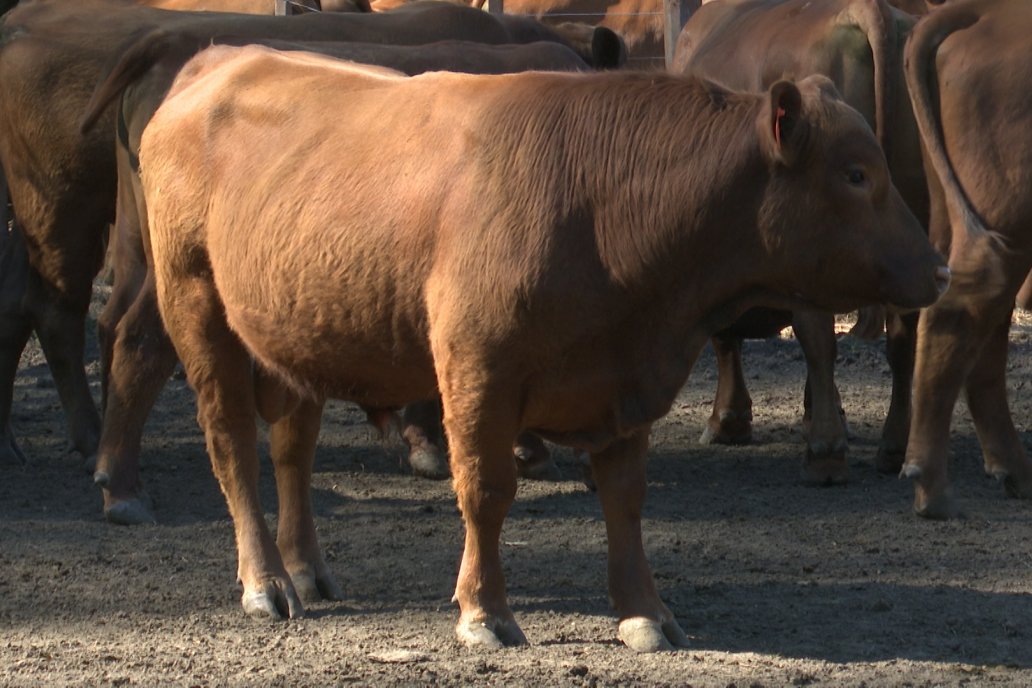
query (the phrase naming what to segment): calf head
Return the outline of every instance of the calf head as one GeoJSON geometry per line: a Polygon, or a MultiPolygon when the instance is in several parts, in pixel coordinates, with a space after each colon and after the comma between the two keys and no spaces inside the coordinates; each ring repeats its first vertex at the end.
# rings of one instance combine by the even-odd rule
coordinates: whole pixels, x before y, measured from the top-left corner
{"type": "Polygon", "coordinates": [[[757,121],[760,144],[771,175],[761,205],[759,223],[772,269],[777,271],[772,280],[787,294],[826,310],[845,311],[866,303],[887,303],[904,309],[931,305],[948,286],[949,273],[942,256],[931,247],[923,230],[891,182],[883,153],[863,116],[842,101],[830,80],[815,75],[797,83],[781,81],[772,85],[757,121]]]}

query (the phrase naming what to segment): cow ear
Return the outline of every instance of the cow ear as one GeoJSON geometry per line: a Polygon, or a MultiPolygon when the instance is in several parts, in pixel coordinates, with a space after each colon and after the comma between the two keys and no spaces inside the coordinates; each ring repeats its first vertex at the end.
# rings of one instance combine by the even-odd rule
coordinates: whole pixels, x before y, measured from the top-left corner
{"type": "Polygon", "coordinates": [[[802,115],[802,98],[799,90],[793,82],[783,80],[775,83],[770,87],[768,107],[761,121],[765,130],[761,135],[766,139],[773,160],[787,167],[792,167],[801,157],[806,139],[806,123],[802,115]]]}
{"type": "Polygon", "coordinates": [[[627,51],[624,41],[616,32],[604,27],[595,27],[592,33],[591,49],[593,66],[597,69],[616,69],[624,66],[627,60],[627,51]]]}

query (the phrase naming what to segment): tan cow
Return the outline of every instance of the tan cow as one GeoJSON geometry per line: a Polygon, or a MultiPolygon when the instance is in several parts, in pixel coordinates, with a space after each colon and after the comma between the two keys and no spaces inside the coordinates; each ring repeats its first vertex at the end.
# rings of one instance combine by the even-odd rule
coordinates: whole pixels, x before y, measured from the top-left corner
{"type": "Polygon", "coordinates": [[[917,24],[906,47],[905,73],[926,154],[931,202],[930,239],[951,256],[951,263],[964,262],[985,278],[971,283],[958,283],[946,301],[923,312],[919,324],[913,399],[913,416],[902,474],[915,479],[915,509],[920,515],[942,519],[957,512],[949,481],[948,450],[952,412],[963,389],[983,451],[986,472],[1002,481],[1009,496],[1032,497],[1032,464],[1013,423],[1007,403],[1006,368],[1009,326],[1016,295],[1032,265],[1032,195],[1029,181],[1032,162],[1032,95],[1027,80],[1032,71],[1032,6],[1024,0],[949,0],[917,24]],[[1000,245],[988,253],[963,241],[971,226],[987,227],[1000,245]]]}
{"type": "Polygon", "coordinates": [[[777,83],[764,95],[735,94],[703,81],[640,73],[397,76],[312,56],[251,48],[210,48],[186,65],[141,138],[140,165],[160,312],[198,397],[198,417],[235,525],[245,610],[264,617],[303,612],[296,591],[337,590],[317,546],[307,489],[321,406],[326,397],[342,397],[370,406],[393,406],[441,392],[454,482],[467,531],[456,589],[461,641],[487,647],[526,642],[506,602],[498,535],[517,488],[511,441],[524,429],[589,452],[609,537],[609,592],[620,618],[620,638],[638,651],[684,645],[685,635],[657,594],[640,538],[650,424],[668,411],[709,334],[755,303],[806,303],[836,310],[882,300],[915,308],[935,301],[950,275],[889,181],[884,159],[869,128],[823,78],[777,83]],[[270,536],[258,497],[255,411],[277,381],[300,401],[270,419],[280,509],[278,538],[270,536]],[[256,395],[251,356],[267,371],[256,395]],[[305,187],[305,204],[280,191],[305,187]]]}

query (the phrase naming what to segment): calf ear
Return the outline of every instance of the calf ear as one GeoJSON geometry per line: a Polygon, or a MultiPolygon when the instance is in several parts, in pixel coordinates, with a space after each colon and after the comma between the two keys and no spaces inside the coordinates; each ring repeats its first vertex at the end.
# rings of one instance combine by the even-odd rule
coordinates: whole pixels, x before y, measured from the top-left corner
{"type": "Polygon", "coordinates": [[[767,147],[773,160],[787,167],[792,167],[801,157],[807,136],[807,124],[802,115],[802,98],[800,92],[793,82],[781,80],[770,86],[768,106],[761,118],[761,138],[767,142],[767,147]]]}

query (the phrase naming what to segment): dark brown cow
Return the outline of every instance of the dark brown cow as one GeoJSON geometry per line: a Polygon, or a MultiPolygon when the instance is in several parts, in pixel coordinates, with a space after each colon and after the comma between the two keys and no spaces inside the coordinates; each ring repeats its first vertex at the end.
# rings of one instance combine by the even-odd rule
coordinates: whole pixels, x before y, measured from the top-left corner
{"type": "Polygon", "coordinates": [[[902,474],[916,480],[915,510],[924,517],[948,517],[956,512],[948,475],[948,448],[951,419],[957,397],[963,389],[982,446],[986,472],[1002,481],[1009,496],[1032,497],[1032,463],[1014,427],[1007,402],[1006,369],[1009,327],[1016,294],[1032,267],[1032,197],[1029,174],[1032,169],[1032,95],[1026,78],[1032,71],[1032,54],[1028,39],[1032,32],[1032,6],[1023,0],[951,0],[925,17],[914,30],[906,47],[906,77],[927,157],[931,202],[930,238],[941,250],[950,252],[952,264],[965,262],[986,278],[973,283],[959,282],[944,303],[923,312],[919,322],[912,423],[902,474]],[[972,225],[987,227],[998,240],[999,250],[987,252],[960,241],[972,225]]]}
{"type": "Polygon", "coordinates": [[[488,77],[439,73],[407,78],[311,56],[252,48],[210,48],[188,64],[142,136],[140,165],[160,312],[198,396],[199,419],[234,520],[245,610],[266,617],[303,612],[295,590],[337,590],[318,549],[307,491],[322,399],[339,396],[371,406],[391,406],[441,392],[466,543],[456,589],[460,640],[488,648],[526,641],[507,604],[498,547],[501,526],[517,489],[511,442],[524,428],[589,452],[607,526],[610,594],[620,618],[620,638],[639,651],[682,645],[687,638],[656,592],[642,546],[640,527],[649,426],[668,411],[707,337],[752,304],[799,302],[833,310],[886,301],[913,308],[933,302],[950,274],[890,182],[882,153],[863,118],[839,100],[826,78],[777,83],[764,95],[739,95],[701,81],[651,74],[525,74],[488,77]],[[278,381],[278,397],[297,395],[297,406],[279,405],[271,421],[280,510],[279,535],[271,538],[258,499],[255,411],[278,381]],[[304,206],[277,192],[285,187],[308,189],[304,206]],[[261,363],[263,388],[255,395],[251,356],[261,363]]]}
{"type": "MultiPolygon", "coordinates": [[[[0,100],[0,156],[31,268],[3,272],[0,285],[3,327],[0,336],[0,461],[21,459],[8,422],[17,362],[31,328],[36,330],[51,367],[69,422],[73,448],[89,457],[97,450],[100,424],[83,372],[83,327],[94,277],[101,263],[106,228],[115,211],[114,118],[109,112],[87,137],[79,135],[77,122],[102,72],[122,42],[138,30],[160,27],[193,32],[198,36],[231,35],[311,40],[361,40],[378,43],[410,44],[465,37],[483,43],[509,43],[542,39],[562,42],[553,32],[526,18],[501,18],[450,3],[424,3],[402,14],[312,14],[282,18],[209,13],[169,12],[112,0],[28,0],[9,12],[0,31],[0,80],[6,97],[0,100]]],[[[146,413],[154,402],[148,387],[130,380],[104,386],[105,416],[146,413]]],[[[142,418],[137,425],[111,425],[115,434],[101,441],[101,459],[131,455],[134,467],[142,430],[142,418]]],[[[140,485],[133,469],[115,499],[138,498],[140,485]]],[[[145,371],[153,342],[142,341],[134,354],[145,371]]],[[[114,341],[107,335],[102,347],[110,353],[114,341]]]]}
{"type": "MultiPolygon", "coordinates": [[[[674,69],[710,77],[737,89],[760,90],[782,77],[824,74],[835,81],[845,100],[866,116],[885,150],[894,180],[911,209],[923,220],[927,215],[927,194],[915,124],[905,99],[900,63],[904,39],[914,19],[879,0],[718,0],[702,7],[687,23],[678,41],[674,69]]],[[[836,349],[832,315],[812,312],[749,313],[749,321],[713,338],[718,360],[718,390],[703,441],[745,443],[751,438],[751,403],[740,364],[741,337],[770,336],[791,322],[806,356],[808,374],[804,396],[804,420],[809,434],[803,479],[818,483],[846,480],[847,429],[843,420],[833,372],[836,349]]],[[[892,314],[889,320],[888,355],[893,371],[893,393],[878,460],[879,469],[898,473],[906,443],[915,315],[892,314]]]]}

